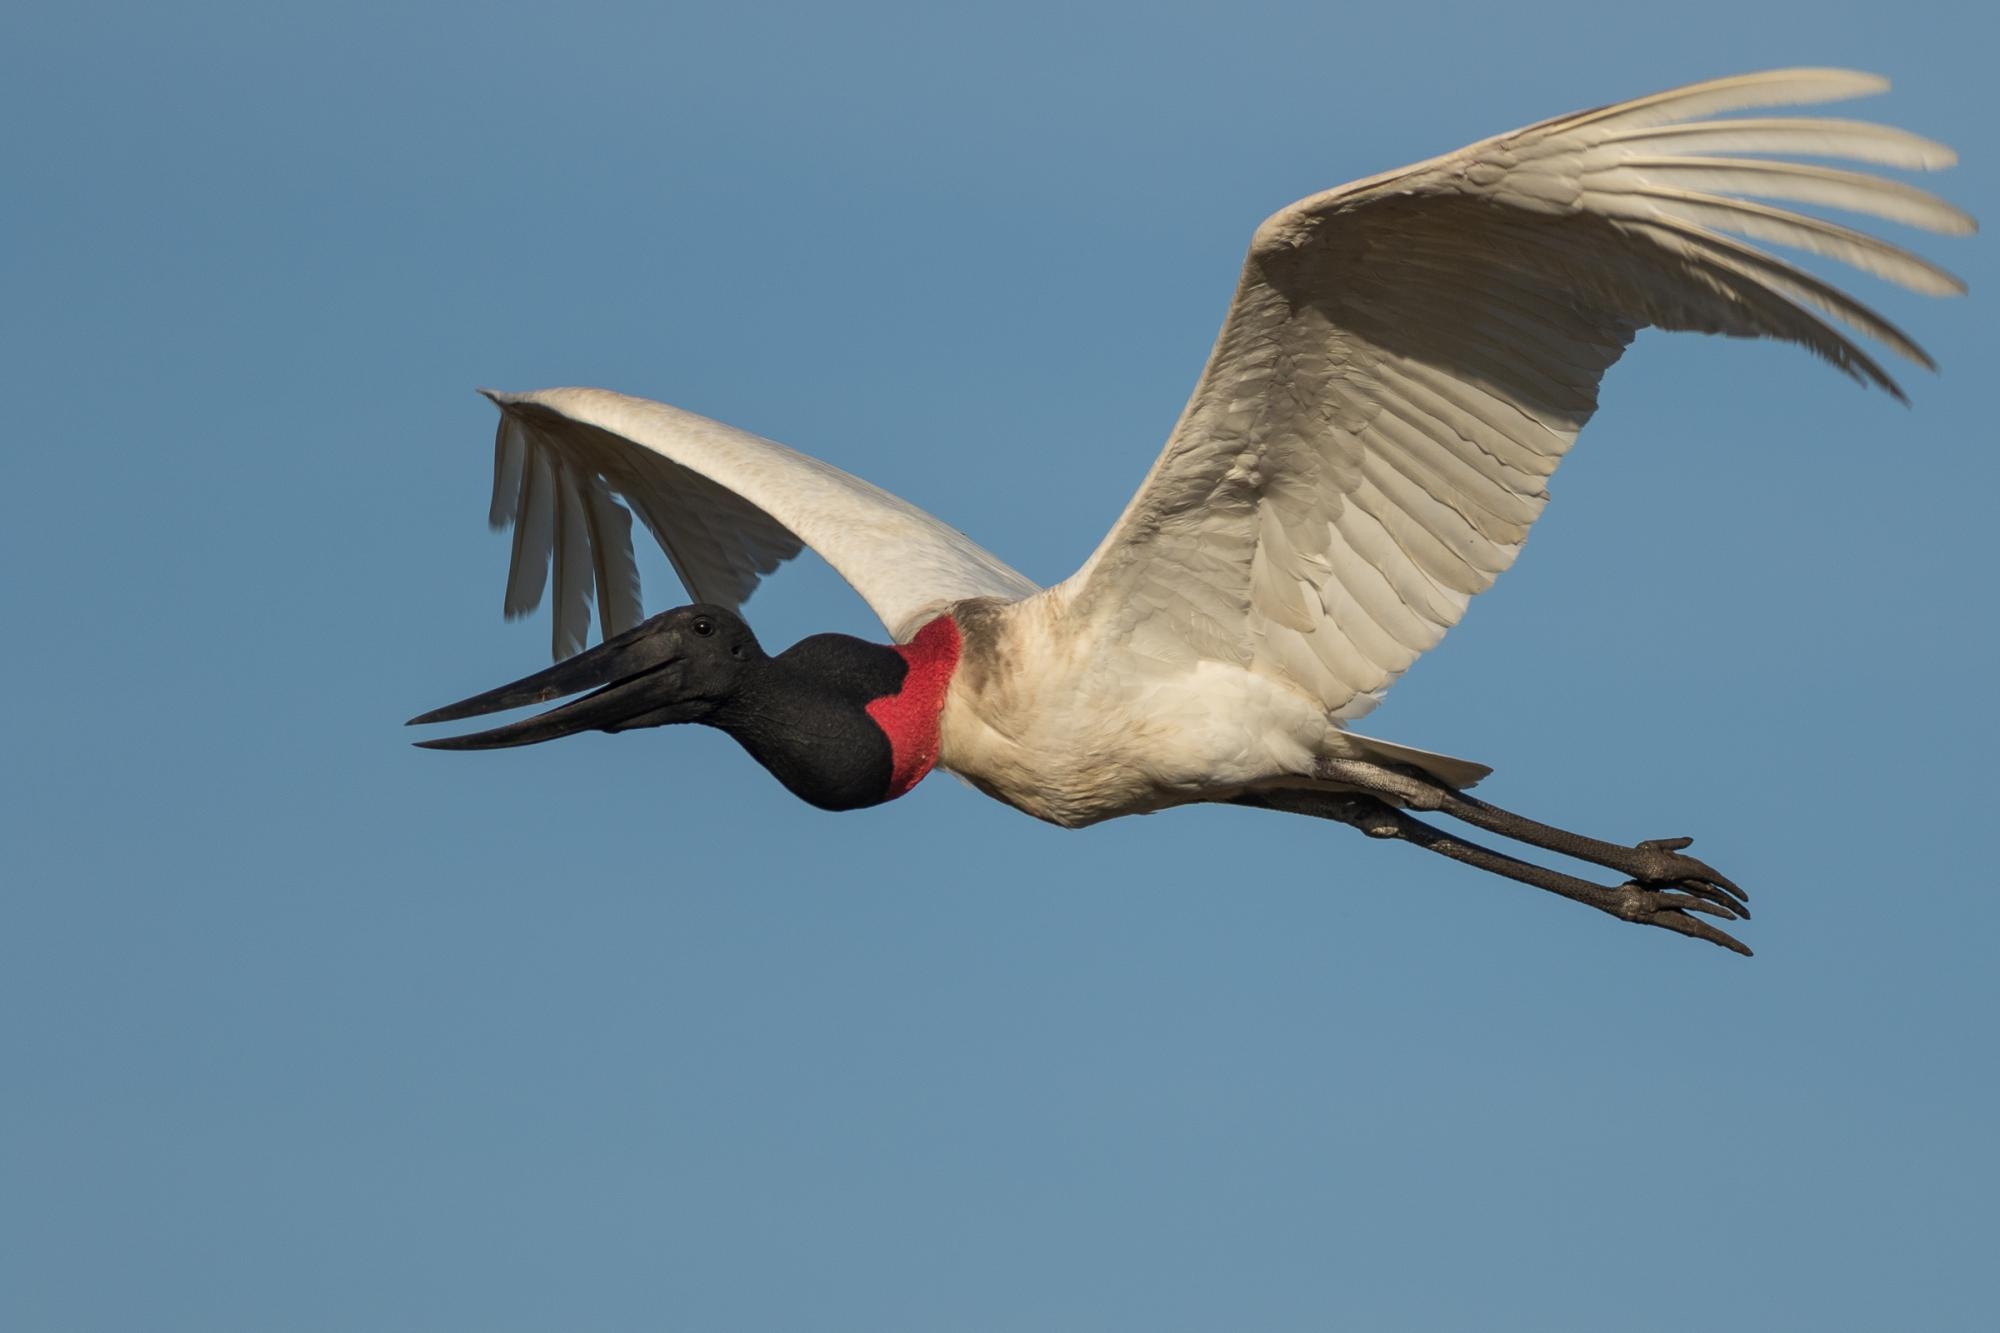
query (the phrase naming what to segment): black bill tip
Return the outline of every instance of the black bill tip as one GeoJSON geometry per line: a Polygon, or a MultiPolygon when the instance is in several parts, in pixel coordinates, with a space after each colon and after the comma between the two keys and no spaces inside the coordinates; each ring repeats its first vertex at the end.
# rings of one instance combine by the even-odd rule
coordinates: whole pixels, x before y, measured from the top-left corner
{"type": "Polygon", "coordinates": [[[405,725],[426,725],[464,719],[542,703],[603,684],[609,676],[608,663],[590,659],[592,654],[584,654],[522,679],[422,714],[409,720],[405,725]]]}
{"type": "Polygon", "coordinates": [[[664,613],[571,658],[513,682],[414,717],[406,725],[420,726],[454,721],[546,703],[567,696],[593,691],[544,714],[466,736],[430,739],[413,743],[419,747],[440,750],[488,749],[530,744],[585,730],[614,730],[681,719],[664,716],[655,721],[638,721],[674,704],[688,661],[678,628],[683,613],[664,613]]]}

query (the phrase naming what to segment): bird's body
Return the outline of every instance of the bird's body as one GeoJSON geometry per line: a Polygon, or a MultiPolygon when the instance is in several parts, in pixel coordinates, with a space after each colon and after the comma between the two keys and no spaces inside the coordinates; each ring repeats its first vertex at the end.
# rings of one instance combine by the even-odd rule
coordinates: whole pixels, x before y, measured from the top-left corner
{"type": "Polygon", "coordinates": [[[1601,376],[1645,325],[1798,341],[1862,382],[1901,392],[1841,325],[1928,366],[1910,338],[1839,290],[1724,232],[1808,248],[1933,295],[1961,290],[1944,271],[1868,234],[1741,195],[1832,205],[1942,231],[1970,231],[1970,218],[1915,188],[1871,174],[1781,160],[1788,153],[1923,169],[1950,164],[1949,149],[1897,130],[1846,120],[1710,115],[1860,95],[1887,85],[1847,70],[1788,70],[1715,81],[1556,119],[1294,203],[1258,227],[1228,319],[1178,425],[1125,512],[1076,575],[1043,590],[932,516],[824,462],[678,409],[593,388],[490,395],[501,409],[492,514],[515,533],[507,612],[533,609],[553,568],[556,668],[418,720],[471,716],[601,685],[597,693],[538,718],[435,746],[467,749],[690,720],[724,728],[800,797],[834,810],[902,796],[935,765],[1033,817],[1072,827],[1193,802],[1224,801],[1326,817],[1416,843],[1615,913],[1742,949],[1692,913],[1745,917],[1741,891],[1668,840],[1624,846],[1568,835],[1465,796],[1487,767],[1367,738],[1349,729],[1514,559],[1547,498],[1546,482],[1594,410],[1601,376]],[[770,658],[735,612],[761,577],[808,545],[827,558],[889,626],[891,645],[821,635],[770,658]],[[1630,875],[1612,890],[1465,844],[1412,818],[1429,810],[1630,875]],[[699,603],[641,621],[630,514],[648,526],[699,603]],[[582,653],[593,595],[607,642],[582,653]]]}
{"type": "Polygon", "coordinates": [[[1080,628],[1063,584],[1013,604],[979,599],[956,603],[948,613],[965,645],[940,714],[940,766],[1010,806],[1056,825],[1075,827],[1195,802],[1225,800],[1259,788],[1310,785],[1321,759],[1395,756],[1431,760],[1470,786],[1485,769],[1370,741],[1350,733],[1295,687],[1236,664],[1199,659],[1161,660],[1080,628]]]}
{"type": "Polygon", "coordinates": [[[1149,663],[1124,648],[1072,633],[1060,595],[1044,594],[1021,604],[960,604],[951,612],[969,641],[941,715],[941,765],[996,799],[1045,821],[1072,828],[1188,802],[1229,796],[1285,773],[1307,778],[1317,738],[1330,729],[1323,713],[1297,692],[1231,665],[1208,662],[1149,663]]]}

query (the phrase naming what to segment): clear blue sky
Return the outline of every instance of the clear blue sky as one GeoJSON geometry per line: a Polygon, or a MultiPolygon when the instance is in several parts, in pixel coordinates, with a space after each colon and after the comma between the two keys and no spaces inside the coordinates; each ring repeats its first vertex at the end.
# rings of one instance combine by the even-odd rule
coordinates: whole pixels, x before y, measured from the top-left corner
{"type": "MultiPolygon", "coordinates": [[[[1852,279],[1938,355],[1906,410],[1789,349],[1647,335],[1619,368],[1521,563],[1371,721],[1374,732],[1495,763],[1494,800],[1607,837],[1680,835],[1757,895],[1750,962],[1311,820],[1197,809],[1064,834],[939,778],[882,810],[832,817],[799,805],[720,734],[681,729],[469,757],[411,750],[402,719],[539,666],[547,624],[500,621],[505,542],[483,530],[492,412],[471,390],[597,383],[683,405],[815,452],[937,511],[1044,581],[1072,570],[1130,494],[1202,364],[1254,223],[1292,198],[1554,113],[1715,74],[1800,62],[1879,69],[1898,91],[1852,109],[1955,142],[1970,165],[1931,183],[1993,223],[1995,21],[1967,3],[1583,4],[1116,6],[743,6],[67,5],[0,19],[7,413],[0,589],[0,1326],[23,1333],[627,1329],[727,1331],[1965,1329],[1990,1327],[1995,1236],[1994,495],[1995,263],[1986,240],[1915,242],[1972,281],[1971,299],[1936,303],[1852,279]]],[[[749,603],[766,643],[874,623],[824,567],[799,567],[749,603]]],[[[682,600],[656,560],[647,605],[682,600]]]]}

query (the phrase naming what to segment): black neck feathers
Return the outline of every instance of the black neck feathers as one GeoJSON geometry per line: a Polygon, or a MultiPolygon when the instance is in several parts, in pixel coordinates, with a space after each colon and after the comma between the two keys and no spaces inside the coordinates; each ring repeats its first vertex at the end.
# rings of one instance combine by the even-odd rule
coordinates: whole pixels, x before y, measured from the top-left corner
{"type": "Polygon", "coordinates": [[[904,657],[892,648],[837,633],[807,637],[781,654],[749,664],[734,691],[704,721],[729,733],[792,793],[818,808],[840,811],[879,804],[888,798],[893,764],[891,741],[865,710],[871,701],[900,692],[908,670],[904,657]]]}

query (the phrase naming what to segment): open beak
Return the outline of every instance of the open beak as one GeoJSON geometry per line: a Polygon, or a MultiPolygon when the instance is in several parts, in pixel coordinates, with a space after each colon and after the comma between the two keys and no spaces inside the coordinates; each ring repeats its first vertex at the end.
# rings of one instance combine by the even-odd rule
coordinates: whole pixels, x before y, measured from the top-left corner
{"type": "Polygon", "coordinates": [[[540,715],[473,734],[415,742],[419,747],[446,750],[477,750],[533,744],[588,730],[616,731],[683,720],[673,705],[682,692],[686,658],[679,650],[679,633],[660,624],[663,615],[647,621],[587,651],[525,678],[411,719],[407,725],[425,725],[505,711],[588,690],[594,692],[540,715]]]}

